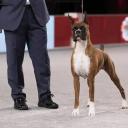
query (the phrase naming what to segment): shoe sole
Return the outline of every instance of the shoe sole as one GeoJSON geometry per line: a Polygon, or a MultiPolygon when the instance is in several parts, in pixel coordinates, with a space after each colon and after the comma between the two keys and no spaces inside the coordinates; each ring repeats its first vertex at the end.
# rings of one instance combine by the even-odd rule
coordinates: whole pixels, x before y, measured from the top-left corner
{"type": "Polygon", "coordinates": [[[18,108],[14,107],[14,109],[19,110],[29,110],[31,108],[18,108]]]}
{"type": "Polygon", "coordinates": [[[39,105],[37,106],[40,107],[50,109],[58,109],[60,107],[56,106],[58,107],[50,107],[39,105]]]}

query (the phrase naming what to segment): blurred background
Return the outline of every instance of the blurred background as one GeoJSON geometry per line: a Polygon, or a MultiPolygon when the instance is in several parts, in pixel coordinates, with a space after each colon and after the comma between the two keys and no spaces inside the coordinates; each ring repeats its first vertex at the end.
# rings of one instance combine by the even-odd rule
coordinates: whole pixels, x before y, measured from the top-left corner
{"type": "MultiPolygon", "coordinates": [[[[86,10],[88,14],[88,21],[90,26],[91,38],[93,44],[122,44],[127,43],[128,39],[128,17],[127,19],[128,11],[128,0],[83,0],[83,10],[86,10]]],[[[47,25],[48,35],[48,49],[51,49],[63,47],[68,47],[72,46],[71,39],[72,34],[71,29],[71,24],[67,16],[68,12],[76,21],[80,19],[82,15],[82,0],[46,0],[46,2],[49,12],[50,16],[50,20],[47,25]]],[[[0,34],[0,52],[5,52],[6,50],[5,45],[4,32],[3,32],[1,33],[0,34]]]]}
{"type": "MultiPolygon", "coordinates": [[[[85,10],[90,14],[109,14],[107,13],[111,14],[124,13],[128,13],[128,0],[83,0],[84,4],[84,10],[85,10]]],[[[63,14],[62,15],[66,12],[81,12],[81,0],[46,0],[47,4],[50,14],[57,15],[63,14]]]]}

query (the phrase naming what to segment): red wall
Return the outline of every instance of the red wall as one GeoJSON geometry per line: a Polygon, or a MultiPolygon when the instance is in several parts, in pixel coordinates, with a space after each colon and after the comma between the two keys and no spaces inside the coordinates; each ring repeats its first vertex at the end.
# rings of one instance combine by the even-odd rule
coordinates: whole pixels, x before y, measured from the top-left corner
{"type": "MultiPolygon", "coordinates": [[[[102,44],[115,43],[120,43],[124,42],[122,38],[121,37],[121,32],[120,30],[122,21],[123,21],[126,16],[127,15],[101,15],[97,16],[96,15],[92,16],[88,16],[88,19],[90,27],[91,39],[94,44],[99,44],[104,43],[102,44]]],[[[68,18],[64,16],[56,16],[55,19],[55,47],[62,46],[70,46],[71,30],[71,24],[68,18]]]]}
{"type": "Polygon", "coordinates": [[[55,16],[55,47],[62,46],[69,46],[70,44],[71,30],[71,24],[68,18],[69,17],[59,16],[55,16]]]}

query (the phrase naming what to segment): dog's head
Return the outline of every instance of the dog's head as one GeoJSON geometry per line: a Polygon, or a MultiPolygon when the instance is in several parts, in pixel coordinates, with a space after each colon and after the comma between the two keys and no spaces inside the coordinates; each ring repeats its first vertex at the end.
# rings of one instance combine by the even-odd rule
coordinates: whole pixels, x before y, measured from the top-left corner
{"type": "Polygon", "coordinates": [[[85,11],[85,16],[83,21],[79,22],[75,22],[73,18],[70,16],[69,17],[70,20],[72,24],[72,29],[73,41],[75,42],[83,40],[82,41],[88,40],[87,39],[89,27],[87,20],[87,15],[85,11]]]}

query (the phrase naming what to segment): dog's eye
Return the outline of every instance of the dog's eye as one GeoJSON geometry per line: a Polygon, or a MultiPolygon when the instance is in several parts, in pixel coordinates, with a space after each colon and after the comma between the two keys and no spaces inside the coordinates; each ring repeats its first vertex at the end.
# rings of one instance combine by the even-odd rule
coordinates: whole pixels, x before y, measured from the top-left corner
{"type": "Polygon", "coordinates": [[[77,27],[73,27],[73,31],[77,30],[78,28],[77,27]]]}
{"type": "Polygon", "coordinates": [[[86,30],[84,26],[81,26],[80,29],[84,31],[86,30]]]}

